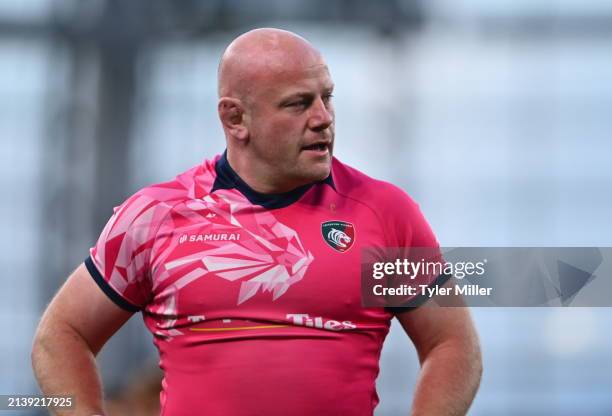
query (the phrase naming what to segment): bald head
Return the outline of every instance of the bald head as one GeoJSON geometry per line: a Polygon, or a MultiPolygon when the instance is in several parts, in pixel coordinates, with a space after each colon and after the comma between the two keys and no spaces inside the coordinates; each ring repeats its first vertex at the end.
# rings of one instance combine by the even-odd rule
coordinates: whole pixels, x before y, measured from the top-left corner
{"type": "Polygon", "coordinates": [[[334,111],[331,99],[334,85],[327,67],[321,55],[308,41],[297,35],[283,30],[266,28],[253,30],[238,37],[225,50],[219,66],[218,81],[218,114],[227,140],[227,161],[245,182],[259,193],[281,193],[312,182],[323,180],[330,174],[331,168],[334,134],[334,111]]]}
{"type": "Polygon", "coordinates": [[[218,73],[218,93],[220,98],[226,96],[247,100],[252,94],[254,89],[260,82],[276,77],[281,77],[285,74],[297,69],[302,70],[318,66],[325,65],[321,55],[307,40],[289,31],[271,28],[262,28],[249,31],[236,38],[226,49],[220,61],[218,73]]]}

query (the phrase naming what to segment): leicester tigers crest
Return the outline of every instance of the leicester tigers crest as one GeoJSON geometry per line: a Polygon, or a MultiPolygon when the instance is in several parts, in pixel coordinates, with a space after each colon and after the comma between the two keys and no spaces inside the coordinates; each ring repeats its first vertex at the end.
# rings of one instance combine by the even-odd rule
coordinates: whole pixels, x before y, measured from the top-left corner
{"type": "Polygon", "coordinates": [[[355,232],[353,224],[343,221],[335,220],[333,221],[328,221],[321,224],[322,235],[327,244],[335,250],[342,253],[350,249],[354,243],[355,237],[355,232]]]}

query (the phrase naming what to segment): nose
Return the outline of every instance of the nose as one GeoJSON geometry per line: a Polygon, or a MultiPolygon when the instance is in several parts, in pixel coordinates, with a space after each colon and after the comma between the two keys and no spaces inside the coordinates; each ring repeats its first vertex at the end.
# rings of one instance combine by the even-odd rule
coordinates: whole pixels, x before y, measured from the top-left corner
{"type": "Polygon", "coordinates": [[[321,131],[326,129],[332,124],[334,120],[334,116],[333,109],[330,102],[325,103],[322,97],[318,97],[311,107],[311,112],[309,120],[309,127],[313,130],[317,131],[321,131]]]}

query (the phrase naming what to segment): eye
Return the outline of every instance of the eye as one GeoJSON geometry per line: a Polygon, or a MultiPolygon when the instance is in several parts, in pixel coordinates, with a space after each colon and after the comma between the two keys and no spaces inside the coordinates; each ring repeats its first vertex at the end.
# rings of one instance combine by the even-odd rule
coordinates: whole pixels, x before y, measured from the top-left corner
{"type": "Polygon", "coordinates": [[[294,101],[287,104],[288,107],[298,107],[305,106],[306,104],[305,100],[301,100],[297,101],[294,101]]]}
{"type": "Polygon", "coordinates": [[[333,94],[331,93],[327,93],[322,96],[322,99],[325,104],[327,104],[332,100],[333,96],[333,94]]]}
{"type": "Polygon", "coordinates": [[[297,98],[294,100],[288,102],[285,106],[288,108],[300,111],[307,109],[312,103],[312,98],[306,97],[300,97],[302,98],[297,98]]]}

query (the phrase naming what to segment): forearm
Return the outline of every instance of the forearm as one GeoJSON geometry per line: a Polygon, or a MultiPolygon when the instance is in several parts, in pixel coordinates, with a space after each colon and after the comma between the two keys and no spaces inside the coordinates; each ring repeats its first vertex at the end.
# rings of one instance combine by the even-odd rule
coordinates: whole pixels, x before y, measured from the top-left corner
{"type": "Polygon", "coordinates": [[[461,416],[466,414],[473,400],[479,385],[482,372],[482,364],[480,352],[477,346],[461,344],[454,344],[449,342],[438,346],[430,351],[423,360],[420,374],[418,379],[413,403],[412,416],[461,416]]]}
{"type": "Polygon", "coordinates": [[[57,411],[55,415],[87,416],[103,414],[103,397],[101,383],[97,368],[94,354],[84,340],[73,329],[66,328],[57,328],[53,331],[39,331],[35,339],[32,351],[32,363],[35,375],[42,391],[46,395],[52,395],[73,396],[74,406],[72,410],[57,411]]]}

